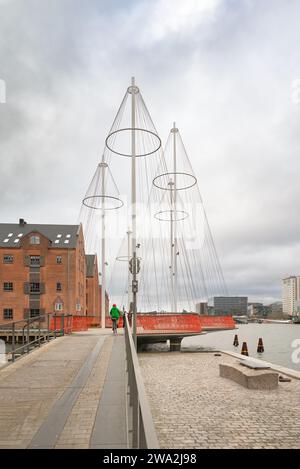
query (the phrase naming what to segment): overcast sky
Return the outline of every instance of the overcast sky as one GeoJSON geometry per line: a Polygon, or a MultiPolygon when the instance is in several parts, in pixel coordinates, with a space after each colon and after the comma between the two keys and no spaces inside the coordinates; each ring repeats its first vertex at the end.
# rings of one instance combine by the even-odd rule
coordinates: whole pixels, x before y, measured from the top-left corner
{"type": "MultiPolygon", "coordinates": [[[[299,214],[300,192],[299,128],[300,110],[300,0],[153,0],[149,1],[79,0],[0,0],[0,222],[15,222],[22,216],[29,223],[76,223],[82,198],[98,163],[106,136],[131,76],[135,75],[159,133],[164,141],[174,120],[179,127],[198,180],[224,273],[230,293],[249,296],[251,300],[267,302],[281,298],[281,277],[300,273],[300,219],[299,214]]],[[[117,183],[122,187],[122,174],[114,174],[117,183]]]]}

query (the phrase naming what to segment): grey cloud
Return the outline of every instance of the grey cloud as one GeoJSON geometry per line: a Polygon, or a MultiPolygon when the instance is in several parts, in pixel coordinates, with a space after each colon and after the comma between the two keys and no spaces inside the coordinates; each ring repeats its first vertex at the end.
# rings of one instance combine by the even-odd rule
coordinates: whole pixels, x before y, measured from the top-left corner
{"type": "MultiPolygon", "coordinates": [[[[298,273],[299,233],[299,128],[300,106],[292,101],[291,83],[300,76],[297,46],[300,38],[298,23],[300,8],[299,1],[273,0],[271,9],[267,2],[242,0],[220,1],[210,19],[181,25],[178,30],[168,30],[158,39],[153,32],[153,2],[38,0],[18,1],[0,2],[0,77],[7,83],[7,104],[0,104],[0,176],[1,222],[12,222],[23,216],[30,221],[54,223],[76,221],[81,201],[100,157],[106,135],[131,75],[136,74],[155,124],[164,140],[173,121],[177,121],[196,173],[230,291],[262,299],[279,298],[281,293],[280,279],[286,274],[298,273]]],[[[124,190],[126,185],[120,163],[116,160],[112,163],[117,184],[124,190]]]]}

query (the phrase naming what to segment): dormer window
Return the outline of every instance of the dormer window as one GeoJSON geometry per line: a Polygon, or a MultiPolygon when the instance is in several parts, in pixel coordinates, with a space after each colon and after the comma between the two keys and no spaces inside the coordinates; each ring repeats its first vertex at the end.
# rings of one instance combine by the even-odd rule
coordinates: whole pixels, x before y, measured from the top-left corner
{"type": "Polygon", "coordinates": [[[40,244],[40,236],[34,235],[30,237],[30,244],[34,244],[36,245],[40,244]]]}

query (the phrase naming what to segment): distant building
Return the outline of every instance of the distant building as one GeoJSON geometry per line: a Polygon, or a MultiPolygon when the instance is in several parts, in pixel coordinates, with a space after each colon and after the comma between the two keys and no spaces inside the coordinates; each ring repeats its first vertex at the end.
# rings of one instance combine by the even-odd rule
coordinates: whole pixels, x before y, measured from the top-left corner
{"type": "Polygon", "coordinates": [[[296,300],[295,303],[295,313],[298,317],[300,314],[300,300],[296,300]]]}
{"type": "Polygon", "coordinates": [[[280,300],[269,305],[270,311],[269,317],[273,318],[274,319],[281,319],[283,316],[283,304],[280,300]]]}
{"type": "Polygon", "coordinates": [[[28,224],[21,218],[18,224],[0,224],[0,322],[9,321],[15,321],[48,313],[71,313],[75,315],[84,315],[99,316],[100,322],[100,291],[96,257],[94,256],[86,258],[85,253],[82,225],[60,225],[28,224]]]}
{"type": "Polygon", "coordinates": [[[228,315],[247,315],[248,297],[235,296],[231,296],[223,297],[214,297],[213,300],[214,313],[217,315],[221,314],[228,315]]]}
{"type": "Polygon", "coordinates": [[[248,316],[252,317],[256,316],[261,315],[262,310],[263,306],[263,303],[259,303],[257,302],[255,303],[248,303],[248,309],[247,307],[248,315],[248,316]]]}
{"type": "Polygon", "coordinates": [[[200,302],[196,304],[196,313],[200,314],[201,315],[207,315],[208,313],[208,306],[207,302],[200,302]]]}
{"type": "Polygon", "coordinates": [[[291,276],[282,280],[283,284],[283,314],[289,315],[291,316],[296,314],[296,301],[300,300],[300,276],[291,276]]]}

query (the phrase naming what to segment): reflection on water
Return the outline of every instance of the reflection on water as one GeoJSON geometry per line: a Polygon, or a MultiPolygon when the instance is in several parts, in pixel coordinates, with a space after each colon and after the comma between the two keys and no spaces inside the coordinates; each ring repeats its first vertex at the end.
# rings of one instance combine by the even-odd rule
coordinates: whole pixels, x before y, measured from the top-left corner
{"type": "Polygon", "coordinates": [[[293,362],[292,357],[294,351],[294,359],[300,359],[300,353],[295,353],[300,347],[300,325],[294,324],[247,324],[238,326],[237,330],[214,332],[208,333],[205,335],[195,337],[187,338],[182,341],[182,346],[185,350],[190,348],[197,349],[202,347],[206,348],[221,349],[240,353],[243,341],[247,341],[249,356],[262,359],[270,362],[300,371],[300,363],[293,362]],[[265,351],[262,355],[256,352],[258,340],[260,337],[263,339],[265,351]],[[238,334],[239,343],[239,347],[233,347],[234,334],[238,334]],[[296,346],[292,347],[293,341],[296,346]],[[298,344],[295,343],[298,338],[298,344]]]}

